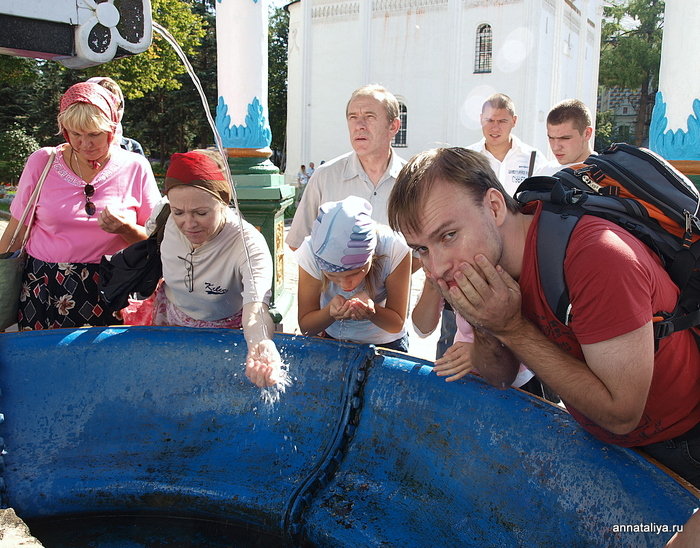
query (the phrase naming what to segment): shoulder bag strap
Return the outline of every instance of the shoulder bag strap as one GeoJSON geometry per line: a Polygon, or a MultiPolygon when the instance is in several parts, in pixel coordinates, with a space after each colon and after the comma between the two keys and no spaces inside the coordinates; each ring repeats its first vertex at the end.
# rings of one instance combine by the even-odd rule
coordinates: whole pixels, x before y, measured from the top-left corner
{"type": "Polygon", "coordinates": [[[533,173],[534,169],[535,162],[536,156],[536,150],[531,151],[531,152],[528,169],[528,177],[531,177],[533,173]]]}
{"type": "Polygon", "coordinates": [[[24,225],[24,222],[31,209],[31,215],[22,242],[22,249],[26,245],[31,227],[33,223],[36,207],[41,189],[56,155],[56,149],[54,148],[50,154],[48,160],[38,181],[27,203],[8,247],[8,251],[11,249],[15,242],[20,231],[24,225]]]}
{"type": "Polygon", "coordinates": [[[159,246],[160,246],[164,236],[165,226],[169,217],[170,213],[170,205],[166,202],[163,206],[156,219],[156,227],[154,233],[156,240],[159,246]]]}

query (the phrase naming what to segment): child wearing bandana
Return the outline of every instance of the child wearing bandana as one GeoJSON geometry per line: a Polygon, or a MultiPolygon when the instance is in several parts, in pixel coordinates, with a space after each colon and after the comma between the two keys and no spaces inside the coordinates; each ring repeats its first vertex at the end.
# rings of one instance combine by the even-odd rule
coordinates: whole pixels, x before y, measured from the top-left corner
{"type": "Polygon", "coordinates": [[[324,203],[320,208],[311,233],[295,253],[299,267],[298,298],[298,323],[304,334],[370,344],[401,351],[408,351],[408,340],[405,324],[409,299],[409,286],[411,270],[410,250],[401,236],[386,227],[376,224],[371,217],[373,207],[364,199],[353,195],[341,201],[324,203]]]}

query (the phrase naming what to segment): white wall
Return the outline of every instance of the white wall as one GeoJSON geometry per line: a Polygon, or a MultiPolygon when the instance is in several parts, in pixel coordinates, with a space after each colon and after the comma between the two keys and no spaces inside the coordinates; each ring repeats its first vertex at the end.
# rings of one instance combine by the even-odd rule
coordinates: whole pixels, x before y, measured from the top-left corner
{"type": "Polygon", "coordinates": [[[408,110],[407,148],[397,149],[405,159],[422,150],[441,144],[467,145],[481,138],[478,118],[483,100],[493,92],[504,92],[514,99],[519,116],[516,134],[544,152],[548,152],[544,120],[552,104],[569,97],[581,98],[594,111],[596,100],[600,32],[601,0],[463,0],[303,0],[289,4],[290,26],[287,149],[287,180],[291,182],[301,163],[325,161],[350,150],[344,114],[347,100],[354,89],[368,83],[380,83],[402,99],[408,110]],[[493,73],[473,74],[476,28],[483,23],[491,25],[493,33],[493,73]],[[310,23],[311,32],[304,35],[304,22],[310,23]]]}

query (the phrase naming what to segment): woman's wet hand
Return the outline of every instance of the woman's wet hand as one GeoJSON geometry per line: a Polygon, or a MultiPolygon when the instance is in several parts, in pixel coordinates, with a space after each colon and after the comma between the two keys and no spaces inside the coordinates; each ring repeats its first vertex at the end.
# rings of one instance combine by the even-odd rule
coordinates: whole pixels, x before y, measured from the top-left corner
{"type": "Polygon", "coordinates": [[[246,360],[246,375],[251,382],[259,387],[274,386],[280,379],[282,371],[282,361],[278,351],[273,341],[269,339],[265,339],[249,348],[246,360]]]}

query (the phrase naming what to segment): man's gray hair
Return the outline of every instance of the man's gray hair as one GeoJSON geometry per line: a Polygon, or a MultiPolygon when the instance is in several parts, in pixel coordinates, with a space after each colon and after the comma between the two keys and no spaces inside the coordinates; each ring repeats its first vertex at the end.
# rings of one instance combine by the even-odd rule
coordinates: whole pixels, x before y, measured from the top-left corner
{"type": "Polygon", "coordinates": [[[399,117],[399,103],[394,95],[381,85],[375,84],[369,84],[356,89],[352,94],[346,106],[346,116],[347,116],[349,105],[356,97],[367,96],[372,97],[381,103],[384,107],[389,124],[399,117]]]}

